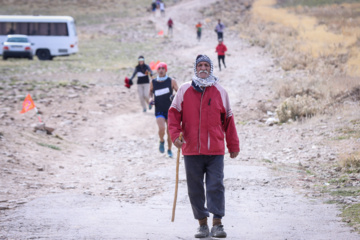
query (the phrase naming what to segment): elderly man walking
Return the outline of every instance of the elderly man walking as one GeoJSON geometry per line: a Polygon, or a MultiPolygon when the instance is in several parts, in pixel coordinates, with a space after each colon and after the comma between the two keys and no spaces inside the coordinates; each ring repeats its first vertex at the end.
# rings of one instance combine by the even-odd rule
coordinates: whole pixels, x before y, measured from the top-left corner
{"type": "Polygon", "coordinates": [[[179,89],[173,101],[168,113],[168,123],[170,135],[173,142],[176,147],[181,148],[184,156],[188,193],[194,216],[199,222],[199,227],[195,237],[198,238],[206,238],[210,234],[214,237],[225,238],[227,235],[222,224],[222,218],[225,214],[225,190],[223,181],[224,175],[225,137],[227,147],[231,158],[236,158],[240,150],[238,137],[233,114],[231,110],[229,98],[227,93],[223,87],[218,83],[218,79],[213,74],[213,64],[209,57],[205,55],[198,55],[194,64],[194,75],[191,81],[183,84],[179,89]],[[207,218],[210,217],[209,213],[213,214],[213,225],[210,232],[207,222],[207,218]],[[178,139],[181,131],[183,134],[183,140],[178,139]],[[206,193],[204,186],[204,179],[205,177],[206,193]]]}

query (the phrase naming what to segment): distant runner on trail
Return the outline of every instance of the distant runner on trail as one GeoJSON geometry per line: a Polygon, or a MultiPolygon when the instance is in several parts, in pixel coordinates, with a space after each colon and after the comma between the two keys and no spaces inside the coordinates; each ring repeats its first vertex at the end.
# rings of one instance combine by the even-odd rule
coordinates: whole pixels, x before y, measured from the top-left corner
{"type": "Polygon", "coordinates": [[[163,0],[160,0],[159,4],[160,12],[161,12],[161,16],[163,16],[164,18],[165,14],[165,2],[164,4],[163,0]]]}
{"type": "Polygon", "coordinates": [[[197,31],[197,38],[199,42],[201,38],[202,29],[202,25],[200,21],[195,27],[196,27],[197,31]]]}
{"type": "Polygon", "coordinates": [[[218,23],[215,28],[215,29],[216,34],[217,32],[218,40],[220,39],[224,39],[223,35],[223,31],[225,28],[224,24],[220,22],[222,21],[219,19],[218,18],[218,23]]]}
{"type": "Polygon", "coordinates": [[[220,60],[222,60],[224,66],[226,69],[225,60],[225,52],[227,51],[227,47],[223,44],[223,40],[221,39],[219,39],[219,43],[216,48],[215,53],[216,51],[218,55],[218,59],[219,69],[221,72],[221,65],[220,60]]]}
{"type": "Polygon", "coordinates": [[[178,86],[175,80],[167,76],[167,66],[165,62],[160,62],[157,66],[157,71],[158,75],[157,78],[152,80],[150,84],[150,104],[155,104],[155,111],[156,121],[159,129],[158,133],[160,138],[160,142],[159,151],[164,154],[165,150],[165,143],[164,139],[165,133],[165,126],[167,131],[167,136],[168,148],[167,153],[169,157],[173,156],[171,149],[172,143],[167,125],[168,113],[172,100],[174,96],[173,94],[173,90],[178,91],[178,86]]]}
{"type": "Polygon", "coordinates": [[[145,60],[143,56],[139,56],[138,61],[138,65],[136,66],[132,76],[131,75],[130,82],[137,74],[138,80],[137,79],[138,92],[139,96],[141,105],[143,109],[143,113],[147,111],[147,106],[149,103],[148,92],[149,94],[149,74],[153,76],[153,74],[150,68],[146,63],[145,65],[145,60]]]}
{"type": "Polygon", "coordinates": [[[155,15],[157,7],[157,5],[156,0],[153,0],[151,6],[152,11],[154,14],[155,15]]]}
{"type": "Polygon", "coordinates": [[[211,236],[219,238],[223,238],[227,236],[221,221],[225,214],[224,175],[225,137],[227,147],[231,158],[236,158],[240,150],[238,137],[233,114],[231,109],[228,95],[226,91],[218,82],[218,78],[213,75],[213,64],[209,57],[205,55],[198,55],[194,64],[194,75],[191,82],[188,82],[181,85],[170,107],[168,123],[170,135],[173,142],[176,147],[181,148],[184,156],[188,193],[194,216],[199,222],[199,227],[195,237],[198,238],[204,238],[209,236],[209,228],[207,222],[210,213],[213,213],[213,226],[211,229],[211,236]],[[181,131],[183,134],[183,140],[178,139],[181,131]],[[205,176],[206,194],[204,187],[204,178],[205,176]]]}
{"type": "Polygon", "coordinates": [[[170,32],[172,37],[173,33],[173,26],[174,24],[172,19],[170,17],[167,23],[168,27],[168,35],[170,35],[170,32]]]}

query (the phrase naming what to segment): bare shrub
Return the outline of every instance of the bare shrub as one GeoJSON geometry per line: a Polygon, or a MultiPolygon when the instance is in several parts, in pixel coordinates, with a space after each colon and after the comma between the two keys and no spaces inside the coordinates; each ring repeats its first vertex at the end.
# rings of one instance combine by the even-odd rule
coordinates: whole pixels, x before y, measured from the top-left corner
{"type": "Polygon", "coordinates": [[[276,97],[281,98],[285,97],[283,98],[295,97],[298,95],[302,96],[305,95],[311,96],[313,98],[317,100],[319,100],[323,99],[326,94],[322,91],[321,92],[322,86],[322,81],[319,81],[319,79],[315,77],[301,77],[303,78],[285,79],[280,79],[279,81],[275,82],[275,88],[278,96],[276,97]]]}
{"type": "Polygon", "coordinates": [[[340,156],[340,160],[339,162],[342,169],[346,171],[350,171],[360,173],[360,154],[359,152],[355,152],[355,153],[343,155],[344,156],[340,156]]]}
{"type": "Polygon", "coordinates": [[[335,78],[330,78],[323,87],[323,91],[328,93],[328,100],[329,104],[342,103],[346,101],[349,101],[356,102],[360,101],[360,80],[359,78],[349,77],[333,77],[335,78]]]}
{"type": "Polygon", "coordinates": [[[304,54],[297,53],[293,52],[291,52],[286,54],[285,54],[281,57],[280,62],[280,66],[281,66],[283,70],[288,71],[294,69],[304,69],[310,64],[311,60],[304,54]]]}
{"type": "Polygon", "coordinates": [[[297,97],[292,97],[288,98],[277,107],[276,112],[280,122],[286,122],[290,119],[295,120],[305,117],[309,117],[313,116],[321,109],[320,105],[318,101],[312,97],[307,95],[302,96],[300,95],[295,96],[297,97]]]}
{"type": "Polygon", "coordinates": [[[291,97],[292,95],[293,90],[294,86],[293,84],[292,84],[288,81],[283,83],[278,87],[277,91],[278,97],[279,98],[281,98],[283,96],[287,98],[291,97]]]}
{"type": "Polygon", "coordinates": [[[346,91],[335,96],[334,97],[334,102],[341,103],[343,103],[345,101],[354,101],[352,102],[360,101],[360,86],[357,86],[348,91],[346,91]]]}
{"type": "Polygon", "coordinates": [[[273,112],[275,107],[274,106],[272,101],[261,101],[256,104],[257,109],[258,109],[262,112],[266,114],[270,111],[271,112],[273,112]]]}

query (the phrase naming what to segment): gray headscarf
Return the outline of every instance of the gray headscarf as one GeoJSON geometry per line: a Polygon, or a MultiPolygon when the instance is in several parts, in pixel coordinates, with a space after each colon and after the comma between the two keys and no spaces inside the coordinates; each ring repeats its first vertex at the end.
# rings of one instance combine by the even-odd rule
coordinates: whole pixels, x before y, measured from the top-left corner
{"type": "Polygon", "coordinates": [[[211,74],[213,74],[213,65],[211,60],[208,56],[204,55],[198,55],[194,64],[194,75],[192,78],[192,80],[197,86],[202,87],[208,87],[213,85],[220,80],[211,74]],[[210,64],[210,73],[208,77],[204,79],[197,76],[197,72],[196,68],[198,63],[200,63],[201,62],[206,62],[210,64]]]}

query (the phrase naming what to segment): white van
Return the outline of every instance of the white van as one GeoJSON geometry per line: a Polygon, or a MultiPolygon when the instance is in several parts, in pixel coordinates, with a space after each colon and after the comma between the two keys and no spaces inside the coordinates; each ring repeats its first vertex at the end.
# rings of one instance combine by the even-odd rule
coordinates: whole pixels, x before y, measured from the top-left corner
{"type": "MultiPolygon", "coordinates": [[[[67,16],[39,16],[5,15],[0,15],[0,43],[3,43],[6,39],[7,35],[12,34],[20,34],[27,35],[30,41],[33,45],[32,47],[35,55],[41,60],[51,60],[56,56],[68,56],[78,52],[78,40],[74,18],[67,16]]],[[[0,51],[0,55],[2,55],[2,48],[0,51]]]]}

